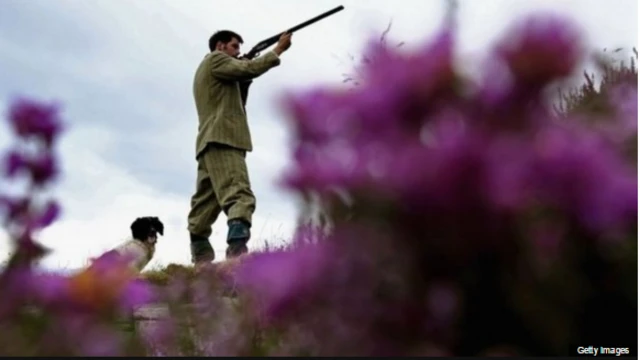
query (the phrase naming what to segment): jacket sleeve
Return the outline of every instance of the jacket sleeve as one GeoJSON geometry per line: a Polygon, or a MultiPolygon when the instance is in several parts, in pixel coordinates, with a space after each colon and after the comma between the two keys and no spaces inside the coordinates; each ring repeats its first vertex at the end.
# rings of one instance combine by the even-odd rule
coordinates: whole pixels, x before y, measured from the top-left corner
{"type": "Polygon", "coordinates": [[[237,81],[244,81],[253,79],[263,74],[273,67],[280,65],[280,59],[274,51],[270,51],[258,58],[251,60],[242,60],[236,59],[221,52],[214,52],[211,59],[211,71],[213,76],[222,80],[237,81]]]}

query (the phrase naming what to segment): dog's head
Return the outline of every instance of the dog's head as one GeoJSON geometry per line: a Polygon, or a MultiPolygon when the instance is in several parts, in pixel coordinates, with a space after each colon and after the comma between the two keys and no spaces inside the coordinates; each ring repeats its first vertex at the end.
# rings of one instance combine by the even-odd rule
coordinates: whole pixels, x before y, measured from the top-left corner
{"type": "Polygon", "coordinates": [[[144,242],[148,242],[154,244],[157,240],[157,234],[163,235],[164,227],[163,223],[156,217],[140,217],[135,220],[131,225],[131,229],[133,238],[144,242]]]}

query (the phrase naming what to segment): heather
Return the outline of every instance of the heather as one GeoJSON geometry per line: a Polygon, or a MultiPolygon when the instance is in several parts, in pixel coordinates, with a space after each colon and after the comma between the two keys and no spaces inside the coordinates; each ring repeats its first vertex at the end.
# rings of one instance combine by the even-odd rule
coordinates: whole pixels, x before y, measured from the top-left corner
{"type": "Polygon", "coordinates": [[[120,258],[107,254],[79,273],[67,276],[38,273],[34,263],[48,251],[37,243],[38,231],[55,221],[61,205],[43,195],[57,176],[56,137],[64,128],[56,107],[30,100],[16,101],[7,116],[17,142],[5,159],[5,175],[11,179],[21,177],[26,184],[24,195],[7,195],[2,202],[7,227],[16,248],[0,280],[4,300],[0,309],[2,355],[203,355],[207,356],[286,355],[316,356],[339,355],[569,355],[585,344],[635,349],[637,337],[637,63],[617,64],[601,60],[601,82],[587,74],[583,84],[557,94],[557,85],[579,73],[581,61],[591,53],[581,31],[570,19],[538,12],[516,21],[483,55],[480,77],[465,77],[456,60],[456,26],[448,16],[437,33],[416,50],[407,53],[373,40],[365,55],[368,61],[358,68],[358,85],[351,88],[319,88],[286,96],[283,102],[293,137],[290,163],[281,185],[301,195],[319,199],[331,224],[330,230],[301,225],[290,246],[252,254],[227,271],[172,266],[141,279],[126,270],[120,258]],[[167,302],[171,314],[147,331],[123,325],[141,305],[167,302]]]}

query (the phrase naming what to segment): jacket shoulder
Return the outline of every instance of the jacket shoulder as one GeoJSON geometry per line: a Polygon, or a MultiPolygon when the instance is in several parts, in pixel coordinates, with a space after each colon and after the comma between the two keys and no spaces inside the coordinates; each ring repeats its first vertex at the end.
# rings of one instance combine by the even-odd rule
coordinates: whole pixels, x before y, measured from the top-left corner
{"type": "Polygon", "coordinates": [[[232,57],[225,53],[217,50],[216,51],[210,52],[205,58],[210,62],[217,62],[222,61],[228,59],[233,59],[232,57]]]}

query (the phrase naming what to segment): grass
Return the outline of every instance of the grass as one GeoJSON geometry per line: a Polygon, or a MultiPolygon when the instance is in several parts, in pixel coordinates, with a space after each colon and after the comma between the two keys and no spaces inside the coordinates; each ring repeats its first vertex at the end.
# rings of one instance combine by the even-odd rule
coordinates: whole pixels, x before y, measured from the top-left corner
{"type": "MultiPolygon", "coordinates": [[[[218,272],[199,275],[193,265],[169,264],[165,266],[159,266],[142,272],[140,277],[150,283],[162,294],[171,296],[174,300],[168,303],[170,320],[175,321],[178,345],[172,348],[171,352],[178,350],[181,356],[212,356],[208,351],[200,349],[200,345],[216,341],[217,337],[225,338],[229,328],[240,327],[242,335],[238,334],[237,338],[242,339],[243,344],[235,345],[241,349],[227,350],[237,355],[239,351],[247,356],[269,356],[280,347],[285,339],[275,328],[261,326],[255,323],[255,303],[241,294],[232,297],[223,295],[228,288],[218,275],[222,275],[218,272]],[[207,289],[207,307],[214,314],[203,314],[194,301],[195,289],[204,285],[207,289]],[[180,290],[175,291],[172,285],[180,284],[180,290]]],[[[251,252],[253,254],[291,249],[296,244],[285,241],[269,241],[265,240],[260,248],[251,252]]],[[[131,331],[140,324],[140,320],[163,320],[161,319],[139,318],[135,325],[131,320],[122,322],[122,330],[131,331]]],[[[153,353],[163,353],[163,349],[153,349],[153,353]]]]}
{"type": "Polygon", "coordinates": [[[607,95],[613,87],[620,85],[627,84],[637,87],[638,73],[638,53],[635,47],[632,50],[634,55],[629,58],[628,62],[623,60],[616,61],[612,54],[619,53],[624,49],[618,48],[611,52],[605,50],[595,58],[600,72],[599,81],[596,78],[596,74],[583,71],[583,83],[579,86],[563,91],[558,92],[559,105],[556,107],[556,111],[563,114],[572,113],[605,113],[611,110],[607,100],[607,95]]]}
{"type": "MultiPolygon", "coordinates": [[[[141,277],[153,285],[163,287],[169,284],[171,280],[178,277],[193,280],[196,276],[194,265],[187,265],[171,263],[165,266],[159,266],[146,270],[141,273],[141,277]]],[[[287,241],[283,239],[269,241],[265,239],[262,243],[262,246],[250,253],[261,253],[286,250],[295,245],[290,241],[287,241]]]]}
{"type": "Polygon", "coordinates": [[[169,320],[174,327],[173,343],[155,346],[150,349],[150,354],[164,354],[168,352],[177,356],[220,356],[228,353],[243,356],[268,356],[281,340],[277,332],[272,329],[256,326],[252,304],[245,296],[225,296],[225,283],[217,276],[220,272],[198,274],[192,265],[171,264],[142,272],[141,277],[157,288],[159,294],[168,296],[171,300],[162,303],[168,307],[168,319],[161,315],[155,318],[137,316],[122,323],[122,329],[129,332],[140,328],[143,320],[148,325],[158,324],[164,320],[169,320]],[[227,339],[231,336],[242,343],[229,345],[218,343],[219,339],[227,339]],[[235,334],[233,328],[240,333],[235,334]]]}
{"type": "Polygon", "coordinates": [[[165,267],[161,267],[142,272],[141,277],[153,285],[163,287],[169,284],[172,279],[177,277],[177,275],[185,276],[190,279],[193,279],[195,276],[195,267],[188,265],[174,264],[170,264],[165,267]]]}

